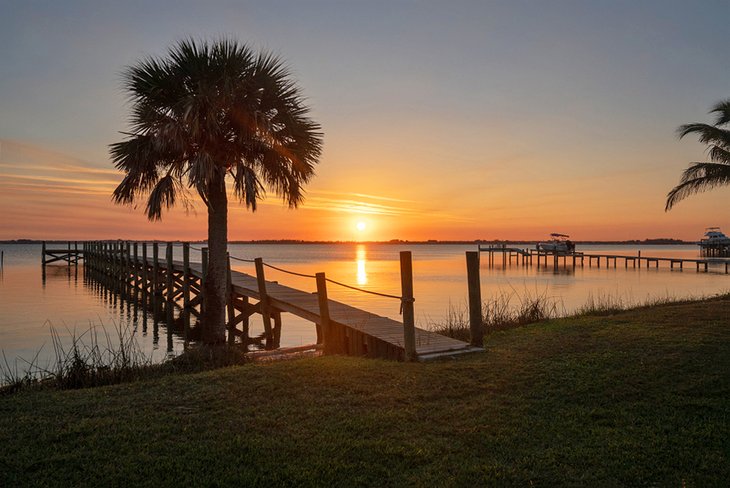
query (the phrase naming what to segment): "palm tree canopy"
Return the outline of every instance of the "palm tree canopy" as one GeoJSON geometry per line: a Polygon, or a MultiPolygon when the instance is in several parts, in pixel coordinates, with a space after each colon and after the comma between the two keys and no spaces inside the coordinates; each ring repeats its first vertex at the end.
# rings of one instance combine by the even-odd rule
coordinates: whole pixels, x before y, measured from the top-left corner
{"type": "Polygon", "coordinates": [[[312,177],[321,152],[322,138],[319,125],[309,118],[309,110],[288,70],[278,58],[268,53],[254,53],[248,46],[229,40],[197,43],[189,38],[171,47],[165,59],[146,58],[124,72],[124,86],[131,100],[131,132],[126,140],[110,145],[110,152],[116,167],[127,174],[113,193],[114,202],[129,204],[147,196],[146,214],[150,220],[160,219],[163,208],[169,208],[179,200],[188,201],[189,189],[194,189],[208,206],[209,188],[227,175],[232,176],[234,193],[247,207],[255,211],[257,201],[264,197],[266,187],[280,195],[290,207],[295,207],[304,199],[302,185],[312,177]]]}
{"type": "Polygon", "coordinates": [[[730,123],[730,99],[717,103],[709,113],[716,114],[714,125],[696,123],[683,125],[678,128],[678,134],[680,138],[690,134],[698,134],[700,142],[708,145],[707,152],[711,162],[693,162],[682,174],[679,184],[668,193],[666,202],[665,211],[669,210],[678,202],[691,195],[721,186],[730,185],[730,131],[727,127],[730,123]]]}

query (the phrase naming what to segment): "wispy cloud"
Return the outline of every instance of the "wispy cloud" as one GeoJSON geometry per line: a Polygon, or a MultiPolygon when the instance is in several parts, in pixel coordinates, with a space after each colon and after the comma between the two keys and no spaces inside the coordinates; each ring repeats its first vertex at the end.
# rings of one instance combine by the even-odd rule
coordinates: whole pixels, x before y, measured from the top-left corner
{"type": "Polygon", "coordinates": [[[355,197],[372,200],[395,202],[406,203],[417,203],[417,201],[377,195],[358,193],[348,193],[324,190],[318,190],[309,193],[312,195],[332,195],[340,197],[355,197]]]}
{"type": "Polygon", "coordinates": [[[115,185],[119,182],[115,180],[104,180],[75,178],[68,178],[55,176],[39,175],[22,175],[0,172],[0,177],[4,178],[45,182],[49,184],[57,183],[66,184],[66,183],[75,184],[104,185],[115,185]]]}
{"type": "Polygon", "coordinates": [[[428,219],[447,220],[455,222],[472,222],[474,219],[465,216],[446,212],[442,210],[428,208],[421,202],[390,197],[358,193],[349,193],[319,190],[310,193],[303,208],[315,209],[332,212],[341,213],[366,215],[399,216],[407,217],[411,220],[418,219],[424,220],[428,219]],[[392,204],[380,203],[382,202],[392,202],[392,204]]]}

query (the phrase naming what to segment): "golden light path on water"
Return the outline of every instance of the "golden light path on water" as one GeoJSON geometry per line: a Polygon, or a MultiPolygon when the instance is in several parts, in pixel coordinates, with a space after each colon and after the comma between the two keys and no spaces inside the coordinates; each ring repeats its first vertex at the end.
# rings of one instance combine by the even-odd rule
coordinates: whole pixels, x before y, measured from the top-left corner
{"type": "Polygon", "coordinates": [[[366,269],[367,255],[366,246],[361,244],[357,246],[356,252],[357,274],[357,285],[367,285],[368,281],[367,273],[366,269]]]}

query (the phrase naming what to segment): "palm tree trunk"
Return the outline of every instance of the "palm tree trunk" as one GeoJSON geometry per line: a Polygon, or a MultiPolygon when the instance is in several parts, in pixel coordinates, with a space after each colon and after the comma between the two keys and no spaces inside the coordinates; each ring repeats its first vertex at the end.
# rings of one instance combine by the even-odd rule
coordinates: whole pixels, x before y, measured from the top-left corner
{"type": "Polygon", "coordinates": [[[225,183],[225,174],[217,174],[210,183],[208,198],[208,236],[209,258],[204,289],[204,310],[201,319],[203,329],[202,334],[203,343],[207,345],[220,345],[225,344],[226,325],[225,320],[227,265],[227,197],[225,183]]]}

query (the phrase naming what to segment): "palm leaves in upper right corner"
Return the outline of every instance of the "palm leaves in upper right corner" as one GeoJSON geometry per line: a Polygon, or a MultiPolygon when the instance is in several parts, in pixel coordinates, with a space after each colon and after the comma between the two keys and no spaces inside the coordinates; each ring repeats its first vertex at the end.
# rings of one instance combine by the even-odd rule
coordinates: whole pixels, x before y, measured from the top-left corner
{"type": "Polygon", "coordinates": [[[699,123],[687,124],[679,127],[678,132],[680,138],[690,134],[698,134],[699,141],[708,145],[708,155],[711,162],[694,162],[683,172],[679,184],[668,193],[666,202],[665,211],[669,210],[678,202],[691,195],[721,186],[730,185],[730,130],[723,128],[730,123],[730,99],[718,102],[709,113],[717,114],[714,125],[699,123]]]}

